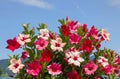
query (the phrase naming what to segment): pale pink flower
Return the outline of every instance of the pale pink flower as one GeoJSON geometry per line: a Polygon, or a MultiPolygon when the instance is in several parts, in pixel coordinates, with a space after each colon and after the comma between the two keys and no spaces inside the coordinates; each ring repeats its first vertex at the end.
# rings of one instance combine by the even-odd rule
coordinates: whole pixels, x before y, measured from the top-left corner
{"type": "Polygon", "coordinates": [[[88,75],[95,74],[93,73],[97,70],[98,66],[92,61],[89,61],[88,63],[83,66],[83,73],[88,75]]]}
{"type": "Polygon", "coordinates": [[[109,41],[110,41],[110,34],[104,29],[102,29],[101,34],[104,40],[109,41]]]}
{"type": "Polygon", "coordinates": [[[85,60],[81,57],[80,56],[80,52],[76,50],[70,50],[72,51],[67,51],[65,52],[65,56],[67,59],[68,64],[72,64],[76,66],[80,66],[80,63],[84,61],[85,60]]]}
{"type": "Polygon", "coordinates": [[[53,63],[47,66],[48,73],[52,75],[53,76],[58,75],[62,73],[61,68],[61,64],[53,63]]]}
{"type": "Polygon", "coordinates": [[[69,40],[71,44],[78,44],[80,41],[80,36],[76,34],[70,34],[70,40],[69,40]]]}
{"type": "Polygon", "coordinates": [[[48,44],[48,42],[42,38],[41,37],[34,43],[37,49],[38,50],[42,50],[46,48],[48,44]]]}
{"type": "Polygon", "coordinates": [[[30,35],[28,34],[24,35],[26,34],[19,34],[17,40],[18,43],[22,45],[26,45],[24,44],[31,42],[30,35]]]}
{"type": "Polygon", "coordinates": [[[54,41],[54,39],[50,41],[51,45],[51,49],[54,51],[58,50],[59,51],[63,51],[63,47],[64,47],[66,43],[62,43],[62,39],[59,37],[57,37],[54,41]]]}
{"type": "Polygon", "coordinates": [[[99,63],[104,67],[107,65],[108,65],[108,59],[104,58],[106,57],[99,56],[99,59],[96,61],[99,63]]]}
{"type": "Polygon", "coordinates": [[[14,58],[13,57],[10,61],[10,66],[9,64],[8,69],[12,71],[14,73],[19,73],[20,71],[24,66],[24,64],[21,64],[21,59],[17,60],[14,58]]]}
{"type": "Polygon", "coordinates": [[[46,29],[40,29],[40,35],[37,37],[40,38],[40,37],[46,40],[48,40],[49,36],[49,32],[48,29],[44,28],[46,29]]]}

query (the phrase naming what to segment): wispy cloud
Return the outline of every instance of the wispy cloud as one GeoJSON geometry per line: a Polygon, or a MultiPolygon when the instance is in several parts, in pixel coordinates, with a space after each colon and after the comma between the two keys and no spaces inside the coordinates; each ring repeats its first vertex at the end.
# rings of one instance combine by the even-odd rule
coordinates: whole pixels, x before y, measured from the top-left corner
{"type": "Polygon", "coordinates": [[[74,2],[73,3],[73,4],[75,7],[80,13],[83,17],[87,18],[87,16],[85,12],[80,6],[78,3],[74,2]]]}
{"type": "Polygon", "coordinates": [[[110,5],[113,6],[120,8],[120,0],[110,0],[110,5]]]}
{"type": "Polygon", "coordinates": [[[46,2],[42,0],[12,0],[12,1],[20,3],[31,6],[35,6],[35,7],[48,9],[52,8],[53,6],[47,2],[46,2]]]}

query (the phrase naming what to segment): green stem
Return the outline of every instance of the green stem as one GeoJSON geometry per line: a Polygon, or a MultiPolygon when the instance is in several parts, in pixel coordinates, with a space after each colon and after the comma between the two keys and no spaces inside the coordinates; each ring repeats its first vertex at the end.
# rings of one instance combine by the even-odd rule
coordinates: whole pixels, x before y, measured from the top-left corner
{"type": "Polygon", "coordinates": [[[51,79],[56,79],[55,76],[50,76],[53,78],[51,79]]]}

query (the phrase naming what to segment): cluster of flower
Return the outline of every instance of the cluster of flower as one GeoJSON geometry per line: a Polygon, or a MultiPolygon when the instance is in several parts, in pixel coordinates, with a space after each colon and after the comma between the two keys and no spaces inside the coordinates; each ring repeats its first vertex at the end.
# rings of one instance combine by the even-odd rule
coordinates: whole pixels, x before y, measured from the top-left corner
{"type": "Polygon", "coordinates": [[[14,50],[18,49],[19,48],[23,49],[22,55],[20,56],[16,55],[10,56],[9,64],[8,69],[15,73],[15,78],[26,79],[100,79],[104,77],[114,79],[115,77],[119,77],[120,75],[119,70],[120,72],[120,56],[112,50],[105,48],[100,50],[101,46],[101,42],[105,41],[109,41],[110,39],[109,37],[110,35],[105,29],[99,30],[94,26],[93,26],[89,29],[88,29],[86,24],[82,24],[77,21],[69,20],[67,17],[65,21],[64,19],[58,21],[61,23],[61,24],[59,28],[59,34],[53,33],[48,30],[46,25],[44,24],[40,24],[38,30],[39,31],[38,35],[35,35],[35,33],[34,28],[30,29],[28,24],[23,24],[24,30],[23,32],[18,35],[19,36],[12,39],[8,39],[7,42],[8,46],[5,48],[9,49],[14,52],[14,50]]]}

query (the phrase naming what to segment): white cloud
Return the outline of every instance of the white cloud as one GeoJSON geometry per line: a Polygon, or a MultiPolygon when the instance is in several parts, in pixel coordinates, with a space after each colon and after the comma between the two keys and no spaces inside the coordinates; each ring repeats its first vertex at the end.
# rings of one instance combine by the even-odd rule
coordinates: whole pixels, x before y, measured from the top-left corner
{"type": "Polygon", "coordinates": [[[21,3],[26,5],[33,6],[40,8],[46,8],[47,9],[52,8],[52,5],[42,0],[12,0],[12,1],[21,3]]]}
{"type": "Polygon", "coordinates": [[[120,0],[110,0],[110,5],[113,6],[120,8],[120,0]]]}

